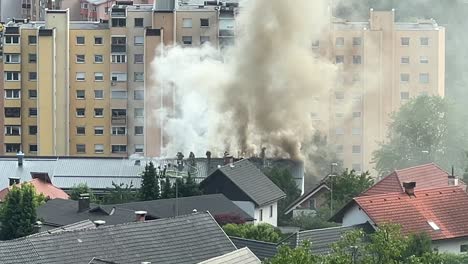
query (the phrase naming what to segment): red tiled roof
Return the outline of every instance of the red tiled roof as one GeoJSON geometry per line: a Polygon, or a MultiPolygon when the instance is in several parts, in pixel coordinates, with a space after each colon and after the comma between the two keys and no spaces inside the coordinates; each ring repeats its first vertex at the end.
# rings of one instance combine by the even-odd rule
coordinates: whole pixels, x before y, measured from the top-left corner
{"type": "MultiPolygon", "coordinates": [[[[60,189],[61,188],[56,187],[50,183],[45,182],[42,180],[37,178],[27,182],[34,186],[37,194],[38,194],[42,193],[45,197],[49,197],[51,199],[61,198],[62,199],[69,199],[69,197],[67,193],[60,189]]],[[[10,186],[0,191],[0,201],[4,200],[9,191],[12,187],[10,186]]]]}
{"type": "MultiPolygon", "coordinates": [[[[383,194],[393,192],[404,192],[403,183],[406,182],[416,182],[416,190],[432,188],[448,187],[448,179],[449,173],[448,173],[435,164],[431,163],[422,165],[394,171],[394,172],[387,176],[363,193],[360,195],[370,195],[383,194]]],[[[465,184],[460,182],[461,184],[465,184]]]]}
{"type": "Polygon", "coordinates": [[[468,194],[459,186],[454,186],[450,187],[438,188],[420,190],[415,190],[415,196],[410,196],[403,192],[378,195],[356,197],[354,200],[358,205],[370,218],[377,225],[385,223],[396,223],[401,225],[403,234],[408,234],[418,232],[425,232],[432,237],[433,240],[438,240],[468,236],[468,194]],[[429,225],[428,221],[434,222],[441,230],[435,230],[429,225]]]}

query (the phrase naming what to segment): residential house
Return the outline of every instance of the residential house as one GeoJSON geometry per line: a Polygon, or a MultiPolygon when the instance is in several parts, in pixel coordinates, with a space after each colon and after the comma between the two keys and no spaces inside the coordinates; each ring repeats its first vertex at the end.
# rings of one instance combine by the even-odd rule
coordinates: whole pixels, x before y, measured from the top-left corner
{"type": "Polygon", "coordinates": [[[230,214],[231,215],[237,215],[247,221],[253,221],[253,217],[245,212],[228,199],[222,194],[215,194],[211,195],[207,195],[187,197],[183,197],[175,199],[163,199],[151,201],[132,202],[132,203],[108,205],[99,205],[89,203],[89,199],[81,199],[78,201],[59,199],[53,199],[42,205],[37,210],[38,217],[43,222],[43,230],[67,225],[88,219],[95,221],[101,220],[106,222],[106,224],[118,224],[127,223],[135,221],[138,216],[137,212],[144,212],[144,218],[147,220],[175,217],[179,215],[185,215],[195,212],[204,212],[209,211],[213,216],[230,214]]]}
{"type": "Polygon", "coordinates": [[[284,213],[286,216],[292,212],[293,218],[301,215],[305,215],[316,214],[317,210],[328,206],[327,202],[330,195],[330,189],[323,181],[309,191],[305,193],[297,199],[287,207],[284,213]]]}
{"type": "Polygon", "coordinates": [[[210,194],[219,193],[223,193],[229,199],[233,201],[242,208],[248,212],[254,212],[255,223],[267,223],[277,227],[277,205],[278,201],[287,195],[277,186],[259,169],[252,163],[248,160],[244,159],[219,168],[201,182],[200,186],[205,192],[210,194]]]}
{"type": "Polygon", "coordinates": [[[43,264],[58,264],[67,263],[72,264],[95,263],[128,263],[189,264],[195,264],[215,257],[224,255],[237,249],[209,213],[196,213],[174,218],[170,218],[151,221],[143,221],[110,226],[103,225],[93,229],[76,230],[72,232],[64,232],[53,234],[27,237],[13,240],[0,242],[0,258],[2,264],[30,263],[43,264]]]}
{"type": "Polygon", "coordinates": [[[234,244],[237,248],[242,248],[246,247],[248,248],[262,261],[273,258],[278,252],[278,244],[276,243],[261,241],[231,236],[229,237],[234,244]]]}
{"type": "Polygon", "coordinates": [[[381,180],[360,195],[368,195],[383,194],[393,192],[404,192],[403,182],[416,182],[416,189],[423,189],[445,187],[457,184],[463,186],[466,190],[466,185],[455,177],[442,169],[437,165],[433,163],[431,163],[403,169],[396,170],[381,180]]]}
{"type": "Polygon", "coordinates": [[[261,264],[261,261],[257,258],[255,254],[254,254],[246,247],[234,251],[221,256],[215,257],[211,259],[198,263],[200,264],[261,264]]]}
{"type": "Polygon", "coordinates": [[[332,220],[341,223],[345,227],[360,224],[367,222],[376,227],[385,223],[392,223],[401,225],[403,234],[407,235],[413,233],[426,233],[431,237],[433,247],[440,252],[459,253],[468,251],[468,226],[467,222],[468,202],[468,195],[462,186],[452,186],[427,189],[415,189],[417,183],[411,182],[409,183],[404,183],[405,191],[381,194],[360,196],[355,198],[350,202],[333,217],[332,220]]]}

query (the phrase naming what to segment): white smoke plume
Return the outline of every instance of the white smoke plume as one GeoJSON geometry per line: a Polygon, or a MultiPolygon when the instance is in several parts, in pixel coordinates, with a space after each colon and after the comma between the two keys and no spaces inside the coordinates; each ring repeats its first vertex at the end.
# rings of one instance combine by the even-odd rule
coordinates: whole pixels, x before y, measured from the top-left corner
{"type": "Polygon", "coordinates": [[[153,62],[154,76],[157,85],[154,89],[160,93],[160,87],[167,87],[169,83],[173,89],[167,89],[163,94],[174,98],[175,110],[159,109],[155,114],[164,119],[165,146],[163,155],[173,156],[179,151],[187,152],[192,151],[197,155],[203,155],[207,149],[217,154],[227,150],[234,154],[242,153],[248,155],[259,153],[261,148],[265,147],[275,155],[295,159],[303,157],[301,151],[303,142],[310,140],[315,130],[311,117],[313,110],[317,103],[316,98],[329,94],[337,71],[334,65],[314,55],[311,44],[319,38],[329,22],[326,0],[297,0],[293,1],[275,0],[242,1],[240,15],[237,20],[238,32],[235,45],[223,54],[217,49],[206,45],[200,48],[167,47],[153,62]]]}

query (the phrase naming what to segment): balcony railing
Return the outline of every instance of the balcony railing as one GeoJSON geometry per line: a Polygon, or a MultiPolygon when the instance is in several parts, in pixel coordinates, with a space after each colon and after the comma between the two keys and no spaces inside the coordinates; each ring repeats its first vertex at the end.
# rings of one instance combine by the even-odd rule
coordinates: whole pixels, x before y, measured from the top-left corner
{"type": "Polygon", "coordinates": [[[115,125],[125,125],[126,123],[126,116],[112,116],[112,124],[115,125]]]}

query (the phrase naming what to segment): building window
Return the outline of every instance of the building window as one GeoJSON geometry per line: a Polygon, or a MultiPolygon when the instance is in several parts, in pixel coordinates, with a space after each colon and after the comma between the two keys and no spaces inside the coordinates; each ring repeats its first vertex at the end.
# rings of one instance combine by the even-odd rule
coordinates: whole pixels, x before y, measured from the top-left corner
{"type": "Polygon", "coordinates": [[[37,90],[31,90],[33,89],[29,90],[28,91],[29,99],[37,99],[37,90]]]}
{"type": "Polygon", "coordinates": [[[361,129],[359,128],[352,128],[352,135],[361,135],[361,129]]]}
{"type": "Polygon", "coordinates": [[[201,18],[200,21],[200,26],[203,27],[208,27],[210,26],[209,19],[207,18],[201,18]]]}
{"type": "Polygon", "coordinates": [[[8,71],[9,72],[5,72],[5,79],[8,81],[18,81],[21,79],[21,75],[20,72],[16,72],[8,71]]]}
{"type": "Polygon", "coordinates": [[[128,81],[127,80],[127,73],[118,73],[115,72],[111,73],[111,81],[124,82],[128,81]]]}
{"type": "Polygon", "coordinates": [[[354,55],[353,58],[353,64],[361,64],[361,56],[359,55],[354,55]]]}
{"type": "Polygon", "coordinates": [[[79,135],[84,135],[86,134],[86,130],[85,127],[76,127],[76,134],[79,135]]]}
{"type": "Polygon", "coordinates": [[[402,37],[401,40],[401,45],[404,46],[409,46],[410,44],[410,38],[408,37],[402,37]]]}
{"type": "Polygon", "coordinates": [[[104,81],[104,74],[101,72],[95,72],[94,75],[94,81],[104,81]]]}
{"type": "Polygon", "coordinates": [[[134,54],[134,64],[140,64],[144,63],[144,58],[143,54],[134,54]]]}
{"type": "Polygon", "coordinates": [[[76,144],[76,152],[79,153],[85,153],[86,151],[86,145],[84,144],[76,144]]]}
{"type": "Polygon", "coordinates": [[[100,126],[98,127],[94,127],[94,134],[97,135],[103,135],[104,133],[104,127],[100,127],[100,126]]]}
{"type": "Polygon", "coordinates": [[[312,42],[312,48],[315,49],[319,48],[320,46],[320,41],[318,40],[316,40],[312,42]]]}
{"type": "Polygon", "coordinates": [[[336,113],[335,116],[337,118],[343,118],[344,117],[344,113],[336,113]]]}
{"type": "Polygon", "coordinates": [[[36,63],[37,61],[37,54],[33,53],[29,54],[28,55],[28,59],[29,63],[36,63]]]}
{"type": "Polygon", "coordinates": [[[135,108],[134,111],[134,117],[137,118],[143,118],[144,116],[144,109],[142,108],[135,108]]]}
{"type": "Polygon", "coordinates": [[[126,55],[122,54],[113,54],[111,57],[111,62],[114,63],[126,63],[126,55]]]}
{"type": "Polygon", "coordinates": [[[85,99],[85,90],[77,90],[76,93],[76,98],[79,99],[85,99]]]}
{"type": "Polygon", "coordinates": [[[8,64],[17,64],[21,62],[21,58],[20,54],[5,54],[5,63],[8,64]]]}
{"type": "Polygon", "coordinates": [[[401,75],[400,73],[400,81],[406,83],[408,83],[410,80],[410,75],[406,73],[402,73],[401,75]]]}
{"type": "Polygon", "coordinates": [[[335,134],[338,135],[344,135],[344,129],[340,127],[339,127],[335,129],[335,134]]]}
{"type": "Polygon", "coordinates": [[[361,169],[361,164],[357,164],[359,163],[355,164],[352,164],[352,170],[353,170],[357,172],[361,172],[362,168],[361,169]]]}
{"type": "Polygon", "coordinates": [[[111,24],[112,22],[112,27],[126,27],[126,19],[124,18],[112,18],[111,24]]]}
{"type": "Polygon", "coordinates": [[[8,107],[4,108],[5,113],[5,117],[8,118],[19,118],[21,115],[21,110],[20,108],[12,107],[8,107]]]}
{"type": "Polygon", "coordinates": [[[21,148],[21,144],[15,143],[11,143],[13,144],[5,144],[5,152],[8,153],[17,153],[19,152],[21,148]]]}
{"type": "Polygon", "coordinates": [[[29,81],[36,81],[37,79],[37,72],[29,72],[28,75],[29,79],[28,77],[29,81]]]}
{"type": "Polygon", "coordinates": [[[401,92],[400,95],[401,100],[408,100],[409,98],[409,92],[401,92]]]}
{"type": "Polygon", "coordinates": [[[76,111],[76,116],[79,117],[85,117],[85,108],[77,108],[76,111]]]}
{"type": "Polygon", "coordinates": [[[423,46],[428,46],[429,44],[429,38],[427,37],[421,37],[420,40],[420,45],[423,46]]]}
{"type": "Polygon", "coordinates": [[[135,144],[135,153],[143,153],[144,151],[144,145],[142,144],[135,144]]]}
{"type": "Polygon", "coordinates": [[[409,64],[410,62],[410,57],[408,56],[403,56],[405,57],[401,57],[401,64],[409,64]]]}
{"type": "Polygon", "coordinates": [[[104,145],[100,144],[96,144],[95,143],[94,148],[95,153],[104,153],[104,145]]]}
{"type": "Polygon", "coordinates": [[[338,46],[344,46],[344,37],[337,37],[335,41],[335,45],[338,46]]]}
{"type": "Polygon", "coordinates": [[[17,89],[6,89],[5,92],[5,98],[8,99],[19,99],[21,96],[21,90],[17,89]]]}
{"type": "Polygon", "coordinates": [[[185,45],[192,45],[192,36],[182,36],[182,43],[185,45]]]}
{"type": "Polygon", "coordinates": [[[420,63],[423,64],[428,64],[429,62],[429,58],[426,56],[420,56],[420,63]]]}
{"type": "Polygon", "coordinates": [[[259,214],[259,221],[263,221],[263,209],[260,209],[259,214]]]}
{"type": "Polygon", "coordinates": [[[143,135],[144,131],[143,126],[135,126],[134,129],[135,135],[143,135]]]}
{"type": "Polygon", "coordinates": [[[111,98],[114,99],[127,99],[127,91],[111,91],[111,98]]]}
{"type": "Polygon", "coordinates": [[[336,145],[336,153],[343,153],[344,148],[343,145],[336,145]]]}
{"type": "Polygon", "coordinates": [[[144,27],[144,19],[142,18],[134,18],[134,26],[137,27],[144,27]]]}
{"type": "Polygon", "coordinates": [[[103,117],[103,108],[94,108],[94,117],[103,117]]]}
{"type": "Polygon", "coordinates": [[[144,100],[144,90],[135,90],[134,93],[134,100],[144,100]]]}
{"type": "Polygon", "coordinates": [[[37,135],[37,126],[29,126],[29,135],[37,135]]]}
{"type": "Polygon", "coordinates": [[[94,37],[94,45],[103,45],[103,38],[101,37],[94,37]]]}
{"type": "Polygon", "coordinates": [[[274,217],[273,216],[273,209],[274,211],[273,205],[270,205],[270,218],[274,217]]]}
{"type": "Polygon", "coordinates": [[[362,42],[362,41],[361,37],[353,37],[353,46],[360,46],[362,42]]]}
{"type": "Polygon", "coordinates": [[[113,134],[111,135],[126,135],[126,127],[112,127],[111,133],[113,134]]]}
{"type": "Polygon", "coordinates": [[[144,43],[144,37],[142,36],[135,36],[134,39],[134,45],[143,45],[144,43]]]}
{"type": "Polygon", "coordinates": [[[85,73],[83,72],[77,72],[76,75],[76,81],[85,81],[86,77],[85,73]]]}
{"type": "Polygon", "coordinates": [[[134,81],[137,82],[137,81],[139,82],[144,81],[144,73],[142,72],[134,72],[134,81]]]}
{"type": "Polygon", "coordinates": [[[94,63],[103,63],[103,55],[94,55],[94,63]]]}
{"type": "Polygon", "coordinates": [[[111,148],[112,153],[126,153],[127,151],[127,146],[125,145],[112,145],[111,148]]]}
{"type": "Polygon", "coordinates": [[[81,54],[77,55],[76,56],[76,63],[85,63],[85,55],[81,54]]]}
{"type": "Polygon", "coordinates": [[[352,152],[353,154],[357,154],[361,153],[361,146],[359,145],[353,145],[352,148],[352,152]]]}
{"type": "Polygon", "coordinates": [[[460,245],[460,251],[461,253],[465,253],[468,252],[468,244],[464,244],[466,245],[460,245]]]}
{"type": "Polygon", "coordinates": [[[429,74],[427,73],[420,73],[419,76],[419,81],[421,84],[425,84],[429,83],[429,74]]]}
{"type": "Polygon", "coordinates": [[[335,99],[338,100],[343,100],[344,98],[344,92],[335,92],[335,99]]]}
{"type": "Polygon", "coordinates": [[[103,90],[94,90],[94,98],[97,99],[102,99],[104,98],[103,94],[103,90]]]}
{"type": "Polygon", "coordinates": [[[208,36],[200,36],[200,44],[202,44],[202,45],[206,43],[210,42],[210,37],[208,36]]]}
{"type": "Polygon", "coordinates": [[[344,63],[344,56],[342,55],[337,55],[335,61],[336,64],[340,64],[344,63]]]}
{"type": "Polygon", "coordinates": [[[37,43],[37,37],[34,35],[29,35],[28,38],[28,44],[31,45],[36,45],[37,43]]]}
{"type": "Polygon", "coordinates": [[[183,18],[182,23],[183,28],[192,28],[192,19],[190,18],[183,18]]]}
{"type": "Polygon", "coordinates": [[[76,39],[76,44],[79,45],[84,45],[85,43],[85,37],[83,36],[77,36],[76,39]]]}
{"type": "Polygon", "coordinates": [[[353,118],[361,118],[361,112],[353,112],[353,118]]]}
{"type": "Polygon", "coordinates": [[[19,44],[19,39],[20,41],[19,35],[5,35],[5,44],[19,44]]]}
{"type": "Polygon", "coordinates": [[[37,117],[37,108],[29,108],[29,116],[32,117],[37,117]]]}
{"type": "Polygon", "coordinates": [[[112,118],[126,118],[126,109],[112,109],[112,118]]]}
{"type": "Polygon", "coordinates": [[[21,135],[21,127],[19,126],[5,126],[5,135],[10,136],[17,136],[21,135]]]}

